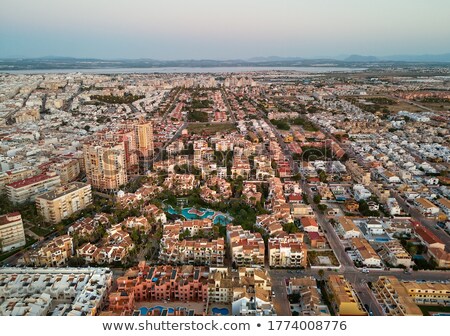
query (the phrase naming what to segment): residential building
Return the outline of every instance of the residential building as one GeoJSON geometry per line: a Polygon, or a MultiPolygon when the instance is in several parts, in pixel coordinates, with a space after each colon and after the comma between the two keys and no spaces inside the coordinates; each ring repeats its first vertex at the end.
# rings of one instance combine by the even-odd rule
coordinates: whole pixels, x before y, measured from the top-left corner
{"type": "Polygon", "coordinates": [[[367,186],[371,183],[371,176],[370,171],[360,166],[355,160],[351,159],[346,162],[345,165],[347,167],[348,171],[352,173],[353,176],[357,183],[361,183],[362,185],[367,186]]]}
{"type": "Polygon", "coordinates": [[[10,267],[0,269],[0,296],[2,300],[0,304],[0,316],[95,316],[104,308],[112,282],[112,271],[106,268],[17,268],[10,267]]]}
{"type": "Polygon", "coordinates": [[[338,231],[340,232],[344,239],[358,238],[358,237],[362,236],[362,234],[360,230],[356,225],[351,218],[344,216],[340,216],[342,217],[338,217],[336,226],[338,231]]]}
{"type": "MultiPolygon", "coordinates": [[[[329,316],[331,315],[327,307],[323,301],[321,294],[317,286],[315,277],[307,277],[295,278],[289,278],[286,286],[288,295],[297,294],[300,296],[298,304],[299,304],[300,312],[299,312],[301,316],[329,316]]],[[[292,302],[291,305],[292,306],[297,302],[292,302]]]]}
{"type": "Polygon", "coordinates": [[[138,157],[142,168],[149,169],[150,159],[154,153],[153,125],[151,121],[140,118],[139,120],[132,123],[125,124],[125,129],[133,129],[135,133],[136,143],[136,148],[138,152],[138,157]]]}
{"type": "Polygon", "coordinates": [[[419,197],[414,200],[417,207],[424,216],[429,217],[435,217],[438,215],[439,211],[439,207],[434,204],[430,201],[428,199],[419,197]]]}
{"type": "Polygon", "coordinates": [[[210,303],[231,303],[233,299],[233,285],[234,285],[232,273],[230,268],[215,268],[211,267],[208,279],[208,298],[210,303]]]}
{"type": "Polygon", "coordinates": [[[47,223],[57,224],[62,220],[69,217],[74,213],[85,208],[92,203],[91,185],[79,182],[72,182],[72,183],[59,187],[44,194],[42,194],[36,197],[36,206],[39,213],[47,223]]]}
{"type": "Polygon", "coordinates": [[[315,214],[311,206],[310,205],[302,204],[291,204],[291,212],[293,216],[298,217],[306,217],[306,216],[310,217],[314,217],[316,215],[315,214]]]}
{"type": "Polygon", "coordinates": [[[357,201],[366,200],[372,196],[371,192],[362,185],[361,184],[357,184],[353,186],[354,196],[355,200],[357,201]]]}
{"type": "Polygon", "coordinates": [[[76,249],[77,256],[84,259],[87,263],[108,264],[123,261],[128,255],[130,251],[134,248],[134,244],[128,233],[124,230],[122,230],[122,222],[113,226],[106,231],[106,238],[103,239],[95,245],[89,242],[76,249]]]}
{"type": "Polygon", "coordinates": [[[188,265],[177,267],[165,265],[166,266],[149,266],[144,262],[140,262],[138,266],[130,269],[122,276],[117,279],[117,292],[112,292],[109,296],[110,310],[125,315],[129,315],[133,312],[135,303],[142,301],[156,301],[161,302],[165,300],[172,301],[197,302],[206,302],[208,298],[209,269],[205,267],[196,267],[188,265]]]}
{"type": "Polygon", "coordinates": [[[310,217],[301,217],[300,220],[300,222],[305,232],[317,232],[319,231],[319,227],[317,222],[314,218],[310,217]]]}
{"type": "Polygon", "coordinates": [[[264,241],[260,233],[252,233],[247,230],[243,230],[241,226],[237,226],[227,225],[227,241],[230,247],[232,261],[237,267],[255,265],[264,265],[265,247],[264,241]]]}
{"type": "Polygon", "coordinates": [[[53,172],[48,172],[43,174],[37,175],[21,180],[11,183],[6,185],[6,187],[8,198],[13,204],[18,204],[28,202],[34,202],[37,196],[47,192],[53,190],[61,185],[60,177],[53,172]]]}
{"type": "Polygon", "coordinates": [[[26,239],[21,215],[18,211],[13,213],[6,214],[4,215],[0,215],[0,252],[5,252],[24,246],[26,243],[26,239]]]}
{"type": "Polygon", "coordinates": [[[383,308],[385,312],[388,316],[421,316],[423,315],[420,309],[414,301],[409,295],[406,289],[396,277],[392,276],[380,276],[377,282],[373,282],[373,290],[375,293],[377,300],[383,308]]]}
{"type": "Polygon", "coordinates": [[[179,265],[179,264],[209,265],[219,267],[223,266],[225,254],[225,242],[224,238],[210,239],[199,237],[207,237],[213,230],[213,222],[209,219],[202,220],[178,221],[172,224],[163,225],[163,235],[160,244],[160,249],[159,260],[166,263],[179,265]]]}
{"type": "Polygon", "coordinates": [[[354,250],[357,254],[360,259],[365,266],[374,267],[381,267],[381,259],[366,239],[362,238],[352,238],[351,241],[354,250]]]}
{"type": "Polygon", "coordinates": [[[381,249],[380,254],[381,258],[391,265],[396,266],[402,265],[407,268],[410,268],[414,264],[411,256],[400,243],[398,240],[391,240],[391,241],[381,244],[381,249]]]}
{"type": "Polygon", "coordinates": [[[232,314],[236,316],[270,316],[274,315],[273,306],[271,300],[271,280],[267,272],[260,268],[238,267],[238,278],[236,279],[236,283],[233,289],[232,314]]]}
{"type": "Polygon", "coordinates": [[[30,251],[25,254],[19,261],[24,263],[24,264],[37,266],[60,267],[66,265],[69,258],[73,256],[73,238],[68,235],[63,235],[52,239],[41,247],[30,251]]]}
{"type": "Polygon", "coordinates": [[[338,315],[343,316],[363,316],[367,315],[362,306],[362,305],[350,283],[345,279],[343,275],[338,275],[332,274],[328,276],[327,285],[327,290],[332,296],[334,298],[333,303],[333,307],[338,315]]]}
{"type": "Polygon", "coordinates": [[[344,201],[344,205],[345,209],[349,211],[350,212],[357,212],[359,209],[359,203],[352,199],[347,199],[344,201]]]}
{"type": "Polygon", "coordinates": [[[118,190],[121,186],[126,184],[128,180],[127,172],[125,148],[124,143],[114,142],[99,141],[97,142],[85,143],[83,146],[83,150],[87,180],[91,184],[93,188],[101,190],[118,190]]]}
{"type": "Polygon", "coordinates": [[[450,217],[450,200],[447,198],[442,197],[437,200],[437,202],[441,208],[444,213],[449,217],[450,217]]]}
{"type": "Polygon", "coordinates": [[[307,250],[306,246],[303,242],[303,234],[291,234],[287,235],[273,238],[269,238],[268,244],[269,262],[270,267],[306,267],[307,263],[307,250]]]}
{"type": "Polygon", "coordinates": [[[22,167],[22,168],[15,169],[13,170],[9,170],[5,172],[0,172],[0,194],[2,194],[6,192],[6,185],[17,181],[26,179],[27,178],[32,177],[35,173],[34,169],[22,167]]]}
{"type": "Polygon", "coordinates": [[[450,268],[450,253],[446,251],[439,248],[429,248],[427,252],[430,257],[434,260],[439,268],[450,268]]]}
{"type": "Polygon", "coordinates": [[[413,221],[413,228],[416,235],[424,245],[428,248],[438,248],[442,250],[445,250],[445,245],[440,238],[436,236],[433,232],[424,226],[420,223],[415,221],[413,221]]]}
{"type": "Polygon", "coordinates": [[[79,176],[80,172],[80,165],[79,160],[75,159],[68,159],[58,162],[52,164],[49,168],[50,171],[54,171],[60,178],[63,185],[73,181],[79,176]]]}
{"type": "Polygon", "coordinates": [[[389,212],[391,216],[395,216],[400,215],[402,210],[401,209],[396,199],[394,198],[388,198],[386,204],[389,212]]]}
{"type": "Polygon", "coordinates": [[[401,283],[405,288],[409,296],[419,305],[429,305],[446,306],[450,306],[450,283],[446,282],[445,283],[428,281],[427,282],[405,281],[401,283]]]}
{"type": "Polygon", "coordinates": [[[423,314],[417,305],[425,305],[450,306],[450,283],[433,282],[399,281],[395,276],[380,276],[377,282],[373,283],[373,287],[377,298],[389,315],[396,316],[421,315],[423,314]]]}

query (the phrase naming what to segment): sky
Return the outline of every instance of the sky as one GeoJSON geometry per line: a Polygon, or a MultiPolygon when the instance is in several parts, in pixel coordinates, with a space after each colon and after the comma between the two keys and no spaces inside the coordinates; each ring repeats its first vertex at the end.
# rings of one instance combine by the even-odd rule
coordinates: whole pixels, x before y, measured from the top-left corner
{"type": "Polygon", "coordinates": [[[354,54],[382,56],[404,54],[438,54],[450,52],[450,0],[444,0],[156,0],[0,0],[0,57],[36,57],[53,56],[86,57],[110,59],[119,58],[147,58],[167,60],[192,59],[242,59],[261,56],[306,57],[328,57],[354,54]]]}

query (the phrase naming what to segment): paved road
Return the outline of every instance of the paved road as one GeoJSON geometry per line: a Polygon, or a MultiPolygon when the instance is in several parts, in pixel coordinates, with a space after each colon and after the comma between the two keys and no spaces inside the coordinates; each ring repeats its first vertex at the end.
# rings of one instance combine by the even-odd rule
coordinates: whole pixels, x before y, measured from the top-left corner
{"type": "MultiPolygon", "coordinates": [[[[368,274],[362,272],[355,267],[353,262],[346,252],[338,235],[323,213],[318,208],[316,204],[310,202],[312,208],[315,211],[318,223],[322,229],[331,247],[335,253],[341,265],[340,269],[335,271],[325,271],[324,279],[330,274],[342,274],[352,285],[361,302],[369,306],[369,310],[376,316],[384,315],[385,314],[368,286],[368,282],[373,282],[377,280],[379,276],[386,275],[393,275],[402,280],[426,280],[433,281],[450,280],[450,274],[445,272],[440,272],[418,271],[411,274],[406,274],[401,271],[375,271],[371,270],[368,274]]],[[[289,305],[285,287],[285,280],[290,277],[309,276],[313,276],[319,280],[318,270],[310,270],[303,271],[269,270],[272,279],[275,296],[273,300],[275,308],[279,315],[284,315],[287,311],[290,315],[289,305]]],[[[434,232],[449,246],[450,238],[441,230],[436,230],[434,221],[423,217],[416,209],[412,211],[408,208],[408,210],[414,218],[420,221],[434,232]]],[[[285,152],[289,151],[277,129],[267,120],[272,129],[277,136],[278,142],[285,152]]],[[[313,194],[309,186],[303,178],[302,183],[303,192],[306,193],[308,200],[313,200],[313,194]]],[[[400,205],[407,207],[404,201],[399,201],[400,205]]],[[[339,143],[335,138],[334,140],[339,143]]]]}
{"type": "Polygon", "coordinates": [[[234,113],[233,113],[227,97],[227,95],[224,89],[222,87],[221,89],[222,97],[225,102],[228,112],[233,123],[236,123],[236,121],[234,113]]]}
{"type": "Polygon", "coordinates": [[[275,312],[280,316],[291,316],[290,305],[287,296],[285,281],[285,278],[282,276],[280,277],[271,278],[272,282],[272,291],[274,294],[272,297],[272,301],[274,306],[275,312]]]}
{"type": "Polygon", "coordinates": [[[429,218],[423,216],[418,209],[414,206],[409,205],[398,193],[396,190],[391,190],[391,194],[395,197],[397,201],[406,213],[409,213],[412,218],[420,223],[434,233],[437,237],[441,239],[446,246],[447,251],[450,252],[450,236],[446,234],[443,230],[436,228],[437,221],[433,219],[429,218]]]}

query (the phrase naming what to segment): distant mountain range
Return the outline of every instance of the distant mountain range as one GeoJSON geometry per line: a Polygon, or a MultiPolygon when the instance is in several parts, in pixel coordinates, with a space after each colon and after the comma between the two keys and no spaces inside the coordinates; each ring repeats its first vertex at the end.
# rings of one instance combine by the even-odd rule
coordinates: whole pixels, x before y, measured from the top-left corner
{"type": "Polygon", "coordinates": [[[344,61],[353,62],[413,62],[418,63],[422,62],[427,63],[431,62],[432,63],[441,62],[445,63],[450,62],[450,52],[445,54],[433,55],[397,55],[378,57],[374,56],[352,55],[345,58],[344,61]]]}
{"type": "Polygon", "coordinates": [[[398,63],[440,65],[444,64],[450,66],[450,53],[437,55],[398,55],[381,57],[366,55],[351,55],[332,57],[313,58],[269,56],[267,57],[255,57],[247,59],[215,60],[210,59],[196,60],[192,59],[182,60],[159,60],[147,58],[133,59],[113,59],[83,58],[52,56],[33,58],[20,57],[0,58],[0,71],[29,70],[85,69],[126,68],[149,68],[172,67],[275,67],[297,67],[330,66],[359,67],[364,66],[368,67],[393,64],[398,63]]]}

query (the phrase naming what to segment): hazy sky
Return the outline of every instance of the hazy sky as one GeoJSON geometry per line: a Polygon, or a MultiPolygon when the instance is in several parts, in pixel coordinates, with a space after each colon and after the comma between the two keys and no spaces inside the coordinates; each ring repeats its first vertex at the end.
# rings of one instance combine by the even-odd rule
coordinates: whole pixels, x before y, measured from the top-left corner
{"type": "Polygon", "coordinates": [[[345,54],[380,55],[409,54],[434,54],[450,52],[450,0],[157,0],[0,0],[0,57],[19,56],[33,57],[54,55],[61,56],[111,58],[196,59],[217,59],[246,58],[256,56],[335,56],[345,54]]]}

